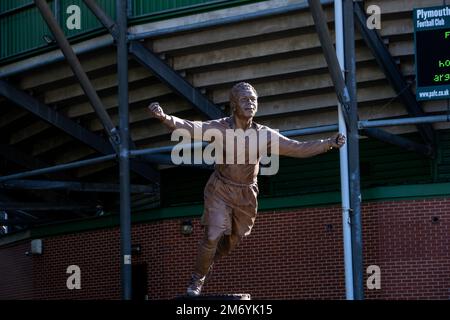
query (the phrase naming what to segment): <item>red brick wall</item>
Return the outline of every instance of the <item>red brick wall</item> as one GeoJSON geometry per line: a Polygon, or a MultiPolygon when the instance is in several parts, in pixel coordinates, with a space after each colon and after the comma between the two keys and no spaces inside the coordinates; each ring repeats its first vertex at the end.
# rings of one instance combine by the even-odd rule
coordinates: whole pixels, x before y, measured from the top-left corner
{"type": "MultiPolygon", "coordinates": [[[[341,214],[338,205],[329,207],[300,209],[289,211],[260,213],[252,232],[231,255],[215,266],[211,280],[205,288],[204,294],[221,293],[250,293],[254,299],[345,299],[343,266],[341,214]]],[[[378,299],[450,299],[450,198],[425,200],[367,203],[363,205],[364,267],[373,264],[381,267],[381,290],[366,290],[366,297],[378,299]],[[438,222],[431,221],[434,216],[439,218],[438,222]]],[[[50,299],[120,299],[119,232],[117,228],[47,238],[43,239],[44,255],[37,257],[26,257],[23,253],[28,250],[28,243],[0,248],[0,299],[21,298],[50,299]],[[66,268],[73,264],[81,266],[81,290],[67,290],[66,285],[66,268]]],[[[133,243],[142,245],[142,254],[132,261],[148,263],[149,299],[170,299],[184,293],[194,261],[196,246],[202,234],[198,219],[194,219],[194,233],[190,236],[183,236],[180,232],[180,218],[133,226],[133,243]]]]}
{"type": "Polygon", "coordinates": [[[33,299],[33,287],[32,274],[33,270],[32,265],[32,261],[24,253],[29,250],[29,244],[18,244],[8,247],[0,248],[0,299],[33,299]]]}

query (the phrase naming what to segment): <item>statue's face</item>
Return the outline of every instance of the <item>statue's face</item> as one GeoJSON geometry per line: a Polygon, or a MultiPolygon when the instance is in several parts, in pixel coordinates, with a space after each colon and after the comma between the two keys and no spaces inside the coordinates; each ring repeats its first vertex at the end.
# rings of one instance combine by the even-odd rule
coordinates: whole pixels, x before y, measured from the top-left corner
{"type": "Polygon", "coordinates": [[[235,105],[234,114],[239,117],[244,118],[250,118],[254,117],[257,111],[258,106],[257,97],[255,93],[251,90],[244,90],[239,93],[238,98],[235,105]]]}

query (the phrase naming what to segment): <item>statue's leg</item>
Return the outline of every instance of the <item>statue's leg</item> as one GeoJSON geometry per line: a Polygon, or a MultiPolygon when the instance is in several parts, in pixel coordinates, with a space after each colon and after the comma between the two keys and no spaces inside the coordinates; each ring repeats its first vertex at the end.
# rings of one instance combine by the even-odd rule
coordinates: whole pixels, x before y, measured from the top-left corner
{"type": "Polygon", "coordinates": [[[223,257],[230,254],[233,249],[238,245],[242,238],[242,236],[236,234],[233,234],[229,235],[224,235],[219,242],[217,248],[217,250],[214,257],[214,262],[216,262],[222,258],[223,257]]]}
{"type": "Polygon", "coordinates": [[[207,275],[213,263],[218,243],[225,233],[229,233],[231,229],[231,213],[232,209],[216,194],[217,186],[216,181],[212,180],[205,189],[205,197],[204,214],[202,218],[202,223],[205,227],[204,235],[199,244],[194,270],[186,293],[191,296],[196,296],[200,295],[204,283],[207,275]]]}
{"type": "Polygon", "coordinates": [[[214,259],[214,261],[218,261],[219,260],[223,257],[230,254],[232,250],[234,250],[240,242],[242,239],[244,235],[240,229],[237,225],[237,221],[236,220],[232,218],[232,231],[230,235],[223,235],[218,244],[216,252],[214,259]]]}
{"type": "Polygon", "coordinates": [[[251,206],[244,208],[234,208],[232,214],[232,233],[229,235],[224,235],[220,240],[217,246],[216,253],[214,257],[214,261],[218,261],[223,257],[230,254],[238,245],[245,236],[249,234],[254,224],[256,215],[256,207],[251,206]]]}
{"type": "Polygon", "coordinates": [[[198,274],[203,276],[207,274],[211,265],[213,261],[214,256],[216,252],[217,246],[223,235],[225,231],[224,227],[214,226],[206,226],[204,235],[198,246],[198,250],[196,262],[194,271],[198,274]]]}
{"type": "Polygon", "coordinates": [[[208,273],[213,263],[214,256],[216,252],[218,242],[222,237],[225,231],[224,227],[214,226],[206,226],[205,229],[204,235],[202,239],[199,244],[198,249],[194,270],[189,285],[187,289],[187,294],[191,296],[198,296],[200,295],[208,273]]]}
{"type": "Polygon", "coordinates": [[[205,233],[198,250],[199,254],[197,259],[195,271],[204,275],[207,273],[214,260],[214,256],[219,243],[224,241],[232,232],[232,207],[224,200],[224,196],[230,193],[228,188],[213,174],[205,189],[204,198],[204,213],[202,219],[202,224],[205,225],[205,233]]]}

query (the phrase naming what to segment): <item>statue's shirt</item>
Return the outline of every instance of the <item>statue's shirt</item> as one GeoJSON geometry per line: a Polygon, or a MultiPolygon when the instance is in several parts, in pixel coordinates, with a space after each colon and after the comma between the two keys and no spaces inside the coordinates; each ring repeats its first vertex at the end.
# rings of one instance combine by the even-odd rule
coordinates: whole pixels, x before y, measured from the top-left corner
{"type": "Polygon", "coordinates": [[[164,124],[173,130],[178,129],[183,129],[187,131],[194,140],[210,140],[205,138],[205,133],[216,130],[222,134],[223,140],[218,143],[222,146],[223,154],[222,158],[223,162],[215,163],[215,173],[222,177],[225,182],[248,185],[255,183],[259,170],[259,165],[261,158],[259,139],[264,136],[267,138],[265,146],[271,155],[275,154],[301,158],[306,158],[326,152],[329,147],[328,141],[324,140],[320,140],[301,142],[287,138],[277,131],[265,126],[253,122],[250,128],[244,131],[247,135],[249,130],[255,130],[258,141],[257,146],[253,149],[248,145],[255,142],[248,135],[244,144],[238,142],[237,138],[233,137],[236,141],[227,141],[227,129],[228,131],[228,139],[230,139],[230,131],[235,130],[234,119],[230,117],[207,121],[193,121],[181,119],[174,116],[169,116],[164,120],[164,124]],[[244,153],[245,160],[244,163],[238,162],[238,155],[244,153]],[[227,162],[227,155],[229,156],[231,151],[232,156],[228,158],[233,160],[227,162]],[[272,143],[274,139],[277,140],[277,144],[272,143]],[[256,156],[251,150],[256,150],[256,156]],[[272,150],[270,149],[275,145],[277,147],[272,150]],[[230,146],[235,150],[229,150],[230,146]]]}

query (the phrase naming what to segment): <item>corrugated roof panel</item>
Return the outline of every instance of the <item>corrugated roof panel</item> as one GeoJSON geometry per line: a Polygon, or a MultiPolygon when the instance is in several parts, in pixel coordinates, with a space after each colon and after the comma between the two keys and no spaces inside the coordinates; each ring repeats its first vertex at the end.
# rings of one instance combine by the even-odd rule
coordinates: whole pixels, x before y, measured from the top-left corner
{"type": "MultiPolygon", "coordinates": [[[[0,37],[1,41],[0,54],[0,59],[20,54],[29,50],[47,46],[48,45],[43,36],[51,34],[48,28],[36,7],[30,7],[14,14],[5,16],[0,19],[0,37]]],[[[48,4],[53,5],[53,0],[48,4]]]]}
{"type": "Polygon", "coordinates": [[[175,0],[159,1],[137,0],[132,1],[133,9],[132,7],[133,16],[140,16],[172,9],[180,8],[199,4],[208,3],[224,2],[225,1],[209,0],[175,0]]]}
{"type": "MultiPolygon", "coordinates": [[[[50,33],[38,10],[30,0],[0,0],[0,6],[0,63],[6,63],[23,58],[29,55],[36,54],[36,49],[43,48],[39,52],[49,47],[42,36],[50,33]],[[1,13],[11,11],[3,16],[1,13]]],[[[82,0],[53,0],[48,3],[58,20],[66,35],[70,39],[80,36],[86,38],[94,35],[96,30],[104,30],[101,24],[86,6],[82,0]],[[78,5],[81,10],[81,28],[71,30],[67,29],[67,19],[72,15],[66,11],[70,5],[78,5]]],[[[155,13],[161,13],[162,20],[166,12],[170,15],[178,9],[182,12],[186,10],[196,10],[206,7],[201,5],[224,6],[233,6],[251,2],[256,2],[260,0],[149,0],[131,0],[132,14],[130,23],[142,22],[153,17],[155,13]]],[[[97,0],[97,4],[111,17],[115,19],[115,12],[116,2],[112,0],[97,0]]]]}
{"type": "Polygon", "coordinates": [[[1,0],[0,3],[0,13],[18,8],[28,4],[30,4],[34,2],[31,0],[1,0]]]}
{"type": "MultiPolygon", "coordinates": [[[[89,32],[98,28],[103,28],[101,24],[91,11],[87,7],[82,0],[60,0],[60,17],[61,25],[67,37],[71,37],[88,32],[89,32]],[[72,5],[76,5],[80,7],[81,11],[81,29],[77,30],[78,29],[69,30],[67,27],[67,20],[71,15],[71,13],[67,13],[67,9],[72,5]]],[[[116,6],[115,5],[116,1],[106,0],[96,0],[97,4],[111,17],[115,19],[116,6]]]]}

